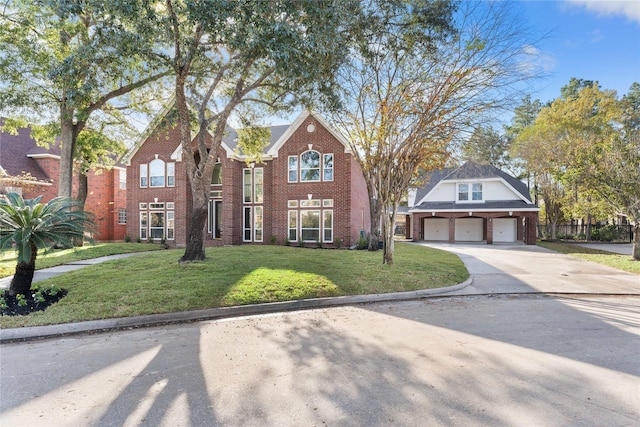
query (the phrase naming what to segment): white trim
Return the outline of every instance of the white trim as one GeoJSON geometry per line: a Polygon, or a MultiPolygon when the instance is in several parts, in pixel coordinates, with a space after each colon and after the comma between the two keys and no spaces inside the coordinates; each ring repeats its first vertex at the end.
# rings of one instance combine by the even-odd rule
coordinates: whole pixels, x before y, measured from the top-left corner
{"type": "MultiPolygon", "coordinates": [[[[504,213],[513,212],[535,212],[540,211],[540,207],[533,207],[529,208],[491,208],[486,209],[484,208],[476,209],[472,212],[478,213],[489,212],[506,212],[504,213]]],[[[468,209],[458,208],[460,209],[428,209],[410,209],[408,214],[421,213],[436,213],[440,212],[445,213],[451,213],[468,212],[468,209]]]]}
{"type": "Polygon", "coordinates": [[[58,159],[62,158],[58,155],[55,155],[47,153],[41,153],[39,154],[27,154],[26,157],[36,159],[49,158],[54,159],[58,159]]]}

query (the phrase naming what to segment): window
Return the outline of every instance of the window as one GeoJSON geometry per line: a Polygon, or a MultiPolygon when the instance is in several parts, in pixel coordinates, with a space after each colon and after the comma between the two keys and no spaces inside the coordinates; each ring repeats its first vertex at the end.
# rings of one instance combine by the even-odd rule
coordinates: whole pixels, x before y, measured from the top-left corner
{"type": "Polygon", "coordinates": [[[334,181],[334,154],[325,154],[321,155],[318,151],[310,150],[303,153],[299,156],[288,156],[288,183],[298,182],[298,164],[300,165],[299,180],[302,182],[334,181]]]}
{"type": "Polygon", "coordinates": [[[300,207],[304,208],[315,207],[320,207],[321,205],[321,201],[319,200],[301,200],[300,203],[300,207]]]}
{"type": "Polygon", "coordinates": [[[467,201],[469,197],[468,191],[468,184],[459,184],[458,187],[458,200],[461,201],[467,201]]]}
{"type": "Polygon", "coordinates": [[[254,242],[263,242],[263,206],[255,206],[254,211],[254,242]]]}
{"type": "Polygon", "coordinates": [[[147,174],[148,169],[148,165],[146,164],[140,164],[140,187],[145,189],[148,185],[148,172],[147,174]]]}
{"type": "Polygon", "coordinates": [[[171,187],[175,186],[175,163],[171,162],[172,163],[167,163],[167,187],[171,187]]]}
{"type": "Polygon", "coordinates": [[[140,212],[140,237],[142,240],[146,240],[147,238],[148,216],[148,212],[140,212]]]}
{"type": "Polygon", "coordinates": [[[320,237],[320,211],[314,210],[307,211],[300,211],[301,232],[302,240],[305,241],[319,241],[320,237]]]}
{"type": "Polygon", "coordinates": [[[459,183],[458,186],[458,201],[483,201],[483,190],[482,183],[475,183],[471,184],[467,183],[459,183]]]}
{"type": "Polygon", "coordinates": [[[120,169],[119,172],[119,189],[124,190],[126,190],[126,170],[124,169],[120,169]]]}
{"type": "Polygon", "coordinates": [[[472,200],[477,201],[481,201],[483,200],[482,189],[482,184],[480,183],[474,183],[476,184],[472,184],[472,200]]]}
{"type": "Polygon", "coordinates": [[[175,236],[174,237],[175,231],[175,213],[172,211],[168,211],[167,214],[167,230],[166,239],[169,240],[174,240],[175,236]]]}
{"type": "Polygon", "coordinates": [[[291,241],[297,241],[297,211],[288,211],[288,240],[291,241]]]}
{"type": "Polygon", "coordinates": [[[165,212],[150,212],[149,235],[151,239],[161,239],[164,237],[165,217],[165,212]]]}
{"type": "Polygon", "coordinates": [[[323,159],[324,159],[323,168],[324,177],[323,178],[324,181],[333,181],[333,154],[324,154],[323,159]]]}
{"type": "Polygon", "coordinates": [[[155,202],[153,203],[140,203],[140,237],[142,240],[153,239],[160,239],[175,240],[175,215],[173,202],[161,203],[155,202]],[[165,212],[165,204],[168,210],[165,212]],[[147,205],[150,211],[147,211],[147,205]]]}
{"type": "Polygon", "coordinates": [[[333,210],[323,210],[323,242],[333,242],[333,210]]]}
{"type": "Polygon", "coordinates": [[[300,181],[320,181],[320,154],[315,151],[307,151],[300,156],[300,181]]]}
{"type": "Polygon", "coordinates": [[[324,208],[325,207],[333,207],[333,199],[324,199],[322,204],[324,208]]]}
{"type": "Polygon", "coordinates": [[[298,166],[298,157],[296,156],[289,156],[288,159],[288,182],[297,182],[298,166]]]}
{"type": "Polygon", "coordinates": [[[149,163],[149,187],[165,187],[165,162],[159,159],[155,159],[149,163]]]}
{"type": "Polygon", "coordinates": [[[218,185],[222,184],[221,171],[221,163],[216,163],[213,170],[211,185],[218,185]]]}
{"type": "Polygon", "coordinates": [[[298,206],[298,201],[296,200],[288,200],[288,208],[297,208],[298,206]]]}
{"type": "Polygon", "coordinates": [[[251,203],[252,199],[252,169],[243,169],[243,203],[251,203]]]}
{"type": "Polygon", "coordinates": [[[126,224],[127,220],[126,211],[126,209],[122,208],[120,208],[118,212],[118,224],[126,224]]]}
{"type": "Polygon", "coordinates": [[[251,241],[251,223],[252,225],[251,216],[251,212],[252,208],[250,207],[245,207],[244,209],[243,222],[243,241],[247,242],[251,241]]]}
{"type": "Polygon", "coordinates": [[[254,171],[254,203],[263,203],[263,168],[256,168],[254,171]]]}

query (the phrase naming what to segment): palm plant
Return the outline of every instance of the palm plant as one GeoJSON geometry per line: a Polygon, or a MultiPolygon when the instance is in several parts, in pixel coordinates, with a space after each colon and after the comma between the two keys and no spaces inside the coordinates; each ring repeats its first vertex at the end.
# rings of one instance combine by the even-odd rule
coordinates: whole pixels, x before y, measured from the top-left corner
{"type": "Polygon", "coordinates": [[[71,199],[58,197],[46,203],[40,203],[42,196],[33,199],[25,200],[18,193],[8,193],[5,200],[0,200],[0,250],[6,250],[14,245],[17,252],[17,261],[16,270],[10,286],[9,294],[27,294],[30,290],[35,269],[35,263],[38,249],[50,247],[55,244],[71,247],[73,239],[82,239],[85,230],[93,224],[89,213],[72,209],[78,204],[71,199]]]}

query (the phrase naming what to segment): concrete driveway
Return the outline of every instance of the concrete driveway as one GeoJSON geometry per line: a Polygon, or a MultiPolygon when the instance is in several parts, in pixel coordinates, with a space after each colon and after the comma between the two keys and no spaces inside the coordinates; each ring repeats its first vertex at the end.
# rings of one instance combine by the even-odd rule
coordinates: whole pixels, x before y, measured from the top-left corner
{"type": "Polygon", "coordinates": [[[514,245],[453,244],[420,243],[424,245],[453,252],[460,257],[473,277],[472,285],[454,294],[533,292],[558,293],[632,294],[640,294],[640,276],[628,273],[592,262],[561,254],[536,246],[514,245]]]}

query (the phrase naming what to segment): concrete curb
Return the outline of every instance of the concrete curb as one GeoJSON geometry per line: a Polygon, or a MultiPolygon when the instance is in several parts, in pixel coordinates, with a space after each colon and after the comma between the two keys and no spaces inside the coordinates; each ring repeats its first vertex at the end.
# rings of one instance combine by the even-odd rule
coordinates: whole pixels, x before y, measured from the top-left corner
{"type": "Polygon", "coordinates": [[[413,300],[438,296],[463,289],[471,284],[474,276],[470,276],[467,280],[459,284],[447,287],[394,293],[321,298],[292,301],[208,309],[130,317],[70,323],[54,325],[4,329],[0,329],[0,343],[19,342],[97,332],[102,332],[190,322],[282,312],[381,302],[413,300]]]}

